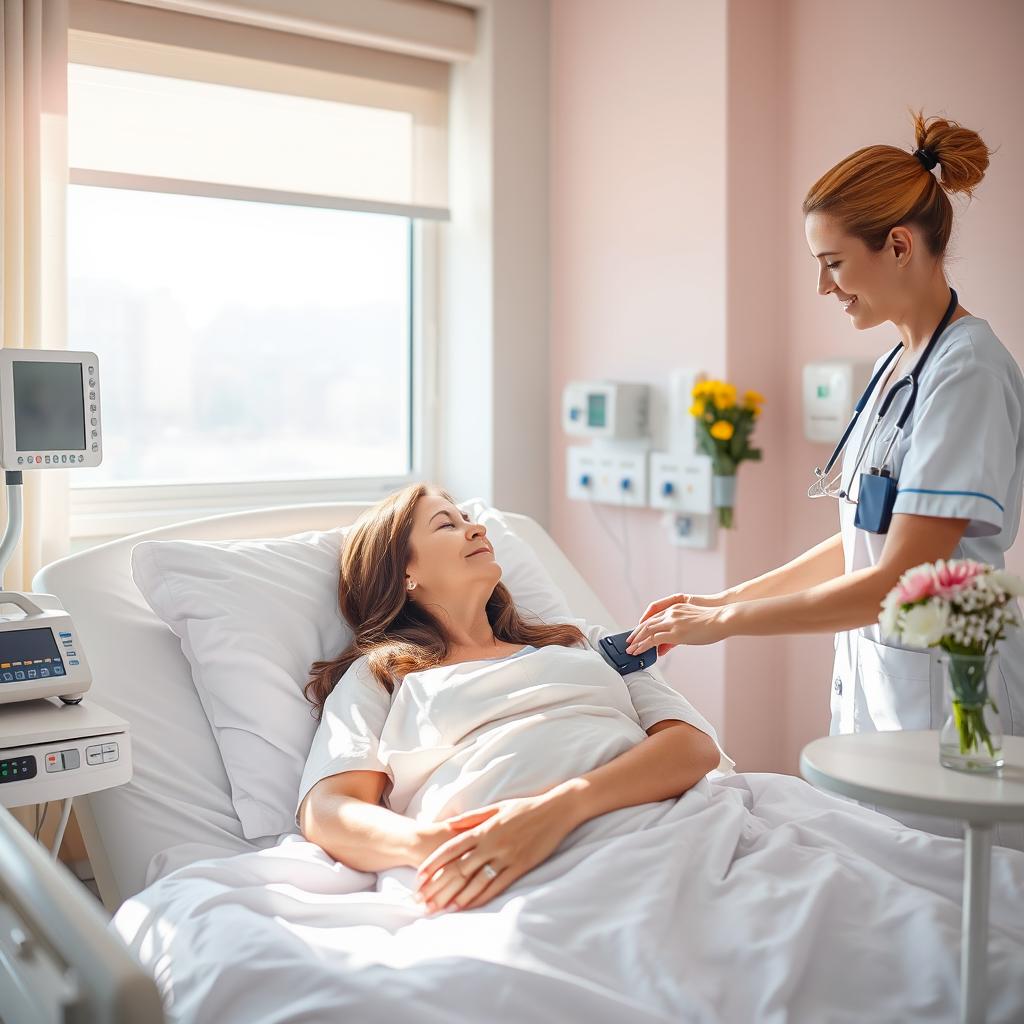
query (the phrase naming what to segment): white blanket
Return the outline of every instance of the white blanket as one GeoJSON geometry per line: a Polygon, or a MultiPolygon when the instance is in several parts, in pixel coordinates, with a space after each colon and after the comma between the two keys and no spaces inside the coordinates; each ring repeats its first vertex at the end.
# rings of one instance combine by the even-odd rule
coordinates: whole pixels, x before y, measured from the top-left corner
{"type": "MultiPolygon", "coordinates": [[[[682,798],[628,808],[594,819],[573,832],[551,857],[483,909],[429,916],[411,899],[412,869],[396,869],[374,876],[349,870],[297,836],[261,852],[196,863],[168,874],[120,908],[113,925],[158,980],[171,1020],[228,1024],[296,1022],[607,1022],[902,1022],[957,1019],[963,843],[910,830],[875,812],[823,794],[792,777],[749,774],[702,782],[682,798]]],[[[390,722],[377,753],[393,773],[393,795],[425,818],[470,803],[528,792],[555,765],[564,777],[609,757],[618,737],[643,738],[619,677],[599,673],[583,651],[568,659],[539,653],[426,681],[384,712],[390,722]],[[473,693],[507,711],[493,722],[481,718],[473,693]],[[414,723],[419,742],[414,755],[400,740],[414,723]],[[446,776],[444,748],[460,761],[460,772],[446,776]],[[568,705],[591,708],[583,717],[553,712],[568,705]],[[501,698],[501,672],[518,695],[501,698]]],[[[1024,1021],[1024,854],[997,849],[993,857],[989,1021],[1024,1021]]]]}

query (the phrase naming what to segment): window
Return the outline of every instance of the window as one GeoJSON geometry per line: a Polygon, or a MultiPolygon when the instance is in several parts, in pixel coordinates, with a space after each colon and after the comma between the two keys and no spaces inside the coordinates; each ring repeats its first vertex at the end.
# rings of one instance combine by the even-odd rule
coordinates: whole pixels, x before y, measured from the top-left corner
{"type": "Polygon", "coordinates": [[[410,220],[393,216],[74,185],[69,194],[69,347],[96,351],[101,361],[105,460],[99,468],[72,474],[72,485],[196,483],[344,478],[400,477],[412,471],[410,220]]]}
{"type": "Polygon", "coordinates": [[[431,470],[435,228],[430,221],[445,219],[446,184],[431,155],[438,153],[438,90],[354,87],[341,76],[268,65],[262,78],[255,62],[203,53],[194,68],[178,67],[179,51],[146,42],[144,55],[72,37],[71,53],[87,60],[69,65],[68,347],[97,351],[101,367],[105,458],[100,467],[71,474],[74,535],[105,535],[240,506],[377,496],[431,470]]]}

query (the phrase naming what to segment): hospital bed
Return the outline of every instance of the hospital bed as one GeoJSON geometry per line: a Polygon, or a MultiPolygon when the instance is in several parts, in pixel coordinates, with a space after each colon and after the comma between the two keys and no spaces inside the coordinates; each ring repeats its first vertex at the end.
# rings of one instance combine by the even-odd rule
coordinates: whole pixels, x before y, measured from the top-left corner
{"type": "MultiPolygon", "coordinates": [[[[149,608],[130,577],[130,553],[140,540],[240,540],[286,536],[309,530],[327,530],[352,523],[366,506],[354,502],[278,508],[223,515],[184,523],[131,536],[73,555],[44,568],[33,583],[36,591],[57,594],[77,624],[87,650],[94,681],[89,698],[131,723],[134,775],[129,784],[76,800],[75,808],[103,902],[111,912],[144,886],[147,867],[155,855],[177,844],[193,843],[230,853],[252,850],[257,845],[243,838],[220,753],[198,697],[179,641],[149,608]]],[[[526,516],[505,514],[515,531],[534,548],[576,614],[597,623],[613,621],[588,585],[545,531],[526,516]]]]}
{"type": "MultiPolygon", "coordinates": [[[[131,550],[142,540],[211,541],[282,537],[310,530],[327,530],[351,524],[367,506],[355,502],[274,508],[209,517],[133,535],[73,555],[44,568],[34,580],[35,591],[57,594],[77,625],[87,648],[94,681],[88,697],[130,722],[135,772],[128,784],[76,799],[75,809],[103,904],[110,913],[143,888],[152,857],[174,847],[194,844],[195,850],[241,853],[272,844],[272,840],[248,841],[234,809],[228,779],[211,727],[198,698],[180,642],[148,607],[131,578],[131,550]]],[[[161,1018],[153,982],[136,967],[117,939],[105,930],[102,914],[67,870],[50,862],[8,814],[0,825],[0,852],[4,860],[0,899],[0,990],[10,1020],[37,1019],[31,990],[49,989],[53,1004],[76,1005],[75,1020],[87,1024],[140,1020],[155,1024],[161,1018]]],[[[546,532],[530,518],[508,513],[506,520],[540,557],[576,614],[594,621],[611,621],[606,609],[546,532]]]]}
{"type": "MultiPolygon", "coordinates": [[[[616,886],[621,840],[611,861],[583,860],[579,871],[593,869],[607,906],[645,920],[673,896],[701,943],[679,952],[665,977],[638,949],[620,949],[620,928],[591,930],[585,958],[596,954],[633,972],[655,992],[670,977],[681,993],[669,1018],[632,998],[630,981],[606,982],[604,966],[582,971],[568,990],[575,1018],[598,1020],[855,1019],[828,1015],[841,1004],[853,1013],[867,993],[863,970],[851,970],[862,958],[870,971],[897,971],[876,992],[915,1012],[902,1019],[935,1020],[938,1008],[956,1006],[960,849],[926,847],[909,836],[888,837],[878,815],[867,821],[792,778],[756,775],[726,778],[712,804],[697,796],[671,825],[677,840],[646,865],[644,882],[622,893],[616,886]],[[898,861],[875,867],[870,856],[847,857],[845,843],[861,834],[890,852],[906,846],[898,861]],[[943,872],[926,904],[912,880],[941,859],[943,872]],[[890,939],[893,899],[906,907],[901,939],[890,939]],[[825,906],[845,923],[823,929],[817,917],[825,906]],[[747,830],[744,807],[765,808],[754,831],[747,830]],[[810,847],[817,850],[814,875],[798,865],[810,847]],[[751,898],[766,916],[752,933],[751,898]],[[737,985],[732,965],[742,951],[743,981],[737,985]]],[[[153,860],[174,848],[176,868],[210,857],[267,851],[247,860],[245,889],[277,918],[281,885],[253,886],[262,864],[294,861],[305,872],[302,854],[273,851],[277,837],[248,840],[234,808],[227,771],[178,638],[150,609],[131,578],[131,549],[142,540],[254,541],[351,524],[366,506],[346,503],[291,507],[210,517],[132,536],[68,557],[42,570],[34,589],[57,594],[75,620],[88,652],[95,683],[86,699],[93,699],[131,724],[134,774],[129,784],[76,800],[77,813],[103,903],[111,912],[145,888],[153,860]]],[[[500,958],[478,952],[461,975],[448,977],[455,959],[442,957],[428,970],[392,972],[382,987],[372,968],[366,977],[310,975],[338,986],[319,993],[322,1003],[343,1013],[348,987],[358,981],[382,1021],[399,1003],[389,990],[401,978],[409,999],[425,998],[440,983],[483,985],[489,997],[513,998],[526,982],[550,1020],[566,976],[555,963],[507,988],[500,958]]],[[[598,624],[615,621],[552,539],[528,517],[505,514],[510,526],[534,550],[575,615],[598,624]]],[[[1003,932],[991,959],[1001,1002],[1000,1021],[1017,1020],[1024,1003],[1011,980],[1024,935],[1013,909],[1023,876],[1020,862],[1004,862],[998,884],[1010,906],[997,925],[1003,932]]],[[[49,928],[60,927],[52,864],[35,857],[22,878],[27,910],[50,915],[49,928]]],[[[74,1019],[97,1024],[133,1019],[118,1012],[118,992],[149,979],[126,970],[122,959],[95,1010],[74,1019]]],[[[232,998],[246,999],[255,966],[243,950],[235,957],[233,982],[210,981],[212,961],[188,975],[195,983],[227,986],[232,998]]],[[[96,974],[89,936],[109,950],[113,937],[101,931],[96,920],[71,908],[83,959],[96,974]]],[[[178,890],[191,923],[194,879],[185,878],[178,890]]],[[[290,1008],[302,985],[273,986],[290,1008]]],[[[277,932],[263,950],[280,967],[277,932]]],[[[568,920],[577,907],[564,904],[552,919],[568,920]]],[[[300,891],[297,906],[319,900],[314,891],[300,891]]],[[[62,948],[74,967],[74,943],[62,948]]],[[[554,961],[563,952],[541,944],[554,961]]]]}

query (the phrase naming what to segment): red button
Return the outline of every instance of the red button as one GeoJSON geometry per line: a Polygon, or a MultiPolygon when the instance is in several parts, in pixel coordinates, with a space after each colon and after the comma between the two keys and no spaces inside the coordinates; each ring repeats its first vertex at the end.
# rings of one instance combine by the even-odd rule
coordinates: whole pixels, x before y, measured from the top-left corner
{"type": "Polygon", "coordinates": [[[35,462],[38,464],[42,464],[42,456],[37,455],[35,458],[35,462]]]}

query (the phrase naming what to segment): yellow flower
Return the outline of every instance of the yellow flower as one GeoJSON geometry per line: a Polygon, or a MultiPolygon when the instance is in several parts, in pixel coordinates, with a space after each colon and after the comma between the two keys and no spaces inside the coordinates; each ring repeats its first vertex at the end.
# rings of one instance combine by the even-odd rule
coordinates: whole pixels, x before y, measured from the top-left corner
{"type": "Polygon", "coordinates": [[[752,390],[747,390],[744,397],[746,403],[751,406],[758,406],[764,404],[765,400],[764,396],[759,392],[752,390]]]}
{"type": "Polygon", "coordinates": [[[714,399],[716,407],[720,409],[727,409],[731,408],[735,405],[737,392],[733,385],[723,382],[719,382],[716,388],[714,399]]]}
{"type": "Polygon", "coordinates": [[[734,431],[733,425],[727,421],[723,420],[717,420],[710,428],[710,433],[712,437],[718,440],[729,441],[733,437],[734,431]]]}
{"type": "Polygon", "coordinates": [[[703,401],[696,401],[690,406],[689,411],[692,416],[699,417],[703,415],[705,407],[703,401]]]}
{"type": "Polygon", "coordinates": [[[692,397],[697,398],[702,398],[711,397],[714,392],[714,386],[716,382],[710,381],[701,381],[696,384],[692,391],[692,397]]]}

